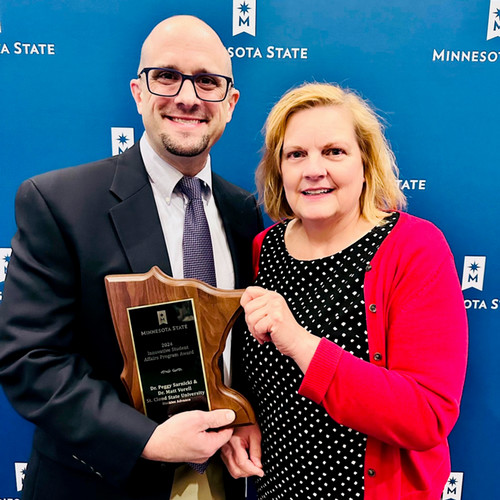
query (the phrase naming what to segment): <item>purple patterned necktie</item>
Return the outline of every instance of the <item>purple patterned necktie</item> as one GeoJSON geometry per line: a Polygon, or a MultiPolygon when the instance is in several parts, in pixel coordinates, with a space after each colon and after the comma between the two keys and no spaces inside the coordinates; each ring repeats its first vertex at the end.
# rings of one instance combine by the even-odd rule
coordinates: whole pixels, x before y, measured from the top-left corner
{"type": "MultiPolygon", "coordinates": [[[[184,278],[194,278],[216,287],[216,278],[212,244],[209,228],[203,205],[201,182],[199,178],[184,176],[178,183],[180,190],[185,194],[188,199],[188,204],[186,204],[183,237],[183,270],[184,278]]],[[[188,462],[188,465],[202,475],[210,462],[208,461],[200,464],[188,462]]]]}
{"type": "Polygon", "coordinates": [[[210,232],[204,209],[202,196],[201,183],[200,179],[195,177],[183,177],[179,182],[180,189],[187,197],[189,201],[186,207],[185,214],[183,241],[183,264],[184,278],[194,278],[216,287],[216,278],[212,244],[211,239],[210,232]]]}

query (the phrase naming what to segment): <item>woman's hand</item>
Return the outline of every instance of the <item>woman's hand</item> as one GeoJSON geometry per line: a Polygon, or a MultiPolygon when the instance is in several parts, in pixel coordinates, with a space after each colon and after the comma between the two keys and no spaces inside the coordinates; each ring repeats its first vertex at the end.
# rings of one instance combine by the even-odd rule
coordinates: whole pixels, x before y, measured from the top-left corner
{"type": "Polygon", "coordinates": [[[235,478],[255,476],[263,477],[264,473],[262,468],[261,459],[261,435],[259,427],[255,424],[241,427],[235,429],[232,438],[221,448],[221,456],[230,474],[235,478]]]}
{"type": "Polygon", "coordinates": [[[242,297],[240,302],[245,312],[245,318],[250,332],[260,345],[271,340],[282,354],[292,357],[305,373],[321,338],[311,334],[297,323],[284,298],[276,292],[253,286],[247,288],[242,297]]]}

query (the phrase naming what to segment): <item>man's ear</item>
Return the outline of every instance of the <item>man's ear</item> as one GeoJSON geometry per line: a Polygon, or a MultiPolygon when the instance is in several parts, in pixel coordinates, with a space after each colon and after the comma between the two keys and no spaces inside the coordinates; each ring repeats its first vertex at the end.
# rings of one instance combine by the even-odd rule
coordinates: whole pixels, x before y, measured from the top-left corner
{"type": "Polygon", "coordinates": [[[228,123],[231,121],[235,106],[238,101],[240,96],[240,92],[236,89],[232,87],[230,96],[228,98],[228,104],[229,108],[228,111],[228,115],[226,123],[228,123]]]}
{"type": "Polygon", "coordinates": [[[132,79],[130,82],[130,87],[132,95],[136,103],[137,110],[139,114],[142,114],[141,110],[142,108],[142,90],[139,79],[132,79]]]}

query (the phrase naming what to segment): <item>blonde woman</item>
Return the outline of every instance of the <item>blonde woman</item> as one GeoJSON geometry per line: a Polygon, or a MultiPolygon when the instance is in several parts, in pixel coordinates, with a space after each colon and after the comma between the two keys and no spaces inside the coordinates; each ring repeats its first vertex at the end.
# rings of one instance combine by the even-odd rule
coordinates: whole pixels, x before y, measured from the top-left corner
{"type": "Polygon", "coordinates": [[[431,223],[402,212],[406,202],[398,186],[396,165],[378,116],[356,93],[328,84],[307,84],[286,93],[272,110],[267,120],[265,151],[257,172],[257,183],[267,213],[279,222],[256,237],[254,248],[257,279],[242,297],[248,329],[241,341],[241,373],[247,395],[254,405],[260,426],[239,429],[223,449],[223,458],[234,477],[255,475],[259,499],[319,499],[438,500],[451,470],[447,438],[457,419],[466,366],[467,342],[466,314],[452,254],[441,232],[431,223]],[[262,457],[260,450],[260,430],[262,434],[262,457]]]}

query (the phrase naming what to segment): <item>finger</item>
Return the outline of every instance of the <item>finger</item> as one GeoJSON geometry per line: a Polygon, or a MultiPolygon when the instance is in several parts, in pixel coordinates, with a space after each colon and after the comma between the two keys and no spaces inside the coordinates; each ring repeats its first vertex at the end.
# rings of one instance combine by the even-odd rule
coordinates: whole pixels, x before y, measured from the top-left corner
{"type": "Polygon", "coordinates": [[[262,469],[261,454],[261,441],[260,436],[254,436],[252,435],[249,441],[249,455],[250,459],[255,466],[262,469]]]}
{"type": "Polygon", "coordinates": [[[248,288],[243,294],[241,298],[240,299],[240,304],[243,308],[252,300],[252,296],[251,295],[248,291],[248,288]]]}
{"type": "Polygon", "coordinates": [[[262,308],[249,312],[245,312],[245,319],[246,321],[248,326],[253,330],[258,323],[263,321],[267,317],[267,313],[266,309],[262,308]]]}
{"type": "Polygon", "coordinates": [[[245,305],[241,305],[243,306],[246,312],[251,311],[268,306],[278,294],[272,291],[267,290],[258,288],[259,292],[260,293],[252,295],[248,294],[245,301],[245,305]]]}
{"type": "Polygon", "coordinates": [[[245,315],[250,315],[255,313],[261,310],[261,314],[265,313],[263,304],[259,304],[258,305],[257,300],[251,300],[253,301],[247,303],[243,308],[245,313],[245,315]]]}
{"type": "Polygon", "coordinates": [[[212,454],[228,442],[231,438],[233,434],[233,430],[231,427],[230,429],[226,429],[215,432],[210,432],[206,433],[206,435],[210,441],[211,447],[212,445],[213,450],[211,450],[211,454],[212,454]]]}
{"type": "Polygon", "coordinates": [[[205,413],[206,418],[205,419],[206,429],[215,429],[226,426],[235,420],[236,416],[235,412],[233,410],[225,409],[217,409],[205,413]]]}
{"type": "Polygon", "coordinates": [[[245,291],[242,296],[240,300],[240,304],[244,307],[247,303],[256,298],[261,296],[267,292],[268,291],[263,288],[255,286],[249,286],[245,291]]]}
{"type": "Polygon", "coordinates": [[[251,334],[260,345],[264,344],[263,343],[271,341],[271,338],[269,332],[267,331],[267,327],[260,327],[250,322],[247,322],[249,329],[249,330],[251,334]]]}
{"type": "Polygon", "coordinates": [[[223,460],[229,472],[234,478],[249,477],[255,475],[261,477],[264,475],[262,468],[255,465],[248,457],[246,450],[242,448],[235,449],[234,446],[231,446],[231,452],[223,454],[223,460]]]}
{"type": "Polygon", "coordinates": [[[264,476],[264,472],[261,467],[258,467],[249,460],[247,459],[244,464],[239,464],[240,473],[240,477],[244,477],[255,476],[262,477],[264,476]]]}
{"type": "Polygon", "coordinates": [[[242,477],[242,471],[239,470],[239,468],[235,462],[234,458],[234,454],[233,443],[231,442],[224,445],[221,449],[221,457],[228,470],[232,477],[236,479],[242,477]]]}
{"type": "Polygon", "coordinates": [[[234,461],[228,462],[224,461],[225,464],[227,469],[232,477],[236,479],[247,477],[243,471],[238,467],[234,461]]]}
{"type": "Polygon", "coordinates": [[[272,342],[272,336],[271,338],[272,330],[272,326],[273,326],[271,318],[269,316],[265,316],[253,325],[253,331],[251,330],[252,335],[261,343],[272,342]]]}
{"type": "Polygon", "coordinates": [[[221,457],[223,461],[229,469],[229,464],[232,462],[233,458],[232,459],[233,454],[232,447],[232,443],[230,442],[221,447],[221,457]]]}
{"type": "Polygon", "coordinates": [[[247,451],[242,447],[235,452],[234,460],[241,473],[246,477],[256,475],[262,478],[263,472],[262,467],[255,464],[249,457],[247,451]]]}

